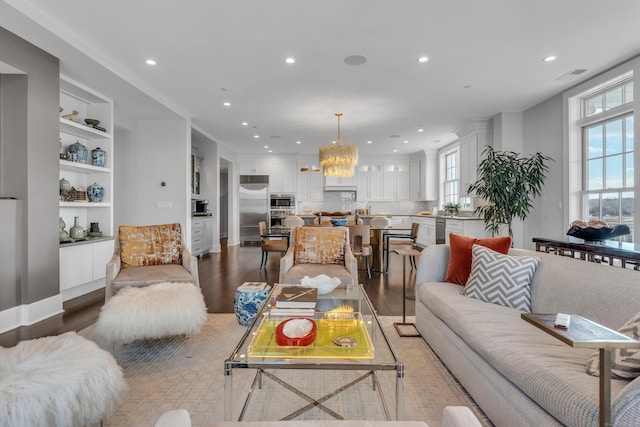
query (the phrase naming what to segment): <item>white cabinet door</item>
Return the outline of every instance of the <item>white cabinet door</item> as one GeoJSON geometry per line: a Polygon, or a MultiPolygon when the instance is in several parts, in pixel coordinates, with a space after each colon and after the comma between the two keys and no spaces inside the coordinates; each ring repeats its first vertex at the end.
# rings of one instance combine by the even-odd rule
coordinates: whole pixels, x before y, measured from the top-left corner
{"type": "Polygon", "coordinates": [[[323,201],[323,176],[321,172],[299,172],[297,175],[298,180],[297,189],[298,187],[297,196],[298,202],[305,201],[323,201]]]}
{"type": "Polygon", "coordinates": [[[113,256],[114,252],[114,241],[111,240],[97,243],[92,246],[93,252],[92,256],[93,264],[93,272],[92,279],[95,280],[101,279],[106,277],[106,265],[113,256]]]}
{"type": "Polygon", "coordinates": [[[410,196],[410,191],[409,184],[410,180],[409,173],[393,173],[385,172],[383,178],[383,199],[388,201],[409,200],[410,196]]]}
{"type": "Polygon", "coordinates": [[[369,200],[374,201],[383,200],[383,173],[368,173],[368,184],[369,200]]]}
{"type": "Polygon", "coordinates": [[[396,200],[396,181],[395,183],[396,174],[394,173],[385,172],[383,175],[383,200],[387,201],[391,201],[396,200]]]}
{"type": "Polygon", "coordinates": [[[396,173],[396,200],[403,201],[410,200],[410,174],[407,172],[396,173]]]}
{"type": "MultiPolygon", "coordinates": [[[[59,264],[60,272],[60,289],[61,291],[93,281],[93,262],[91,245],[77,245],[75,246],[62,247],[60,250],[59,264]]],[[[103,269],[106,273],[106,262],[103,269]]]]}
{"type": "Polygon", "coordinates": [[[416,220],[420,225],[418,231],[418,235],[416,240],[418,245],[424,247],[436,244],[435,228],[436,228],[435,222],[435,218],[417,218],[416,220]]]}
{"type": "Polygon", "coordinates": [[[247,161],[238,161],[239,171],[239,175],[269,175],[269,164],[267,161],[253,160],[247,161]]]}
{"type": "Polygon", "coordinates": [[[484,221],[480,220],[458,220],[446,218],[446,224],[445,243],[449,245],[449,234],[452,233],[460,234],[466,236],[478,238],[484,238],[491,237],[491,235],[484,227],[484,221]]]}
{"type": "Polygon", "coordinates": [[[410,170],[409,174],[410,180],[409,184],[410,188],[410,200],[415,201],[422,200],[421,194],[422,188],[422,161],[410,161],[410,170]]]}
{"type": "Polygon", "coordinates": [[[273,193],[296,193],[296,186],[297,164],[293,161],[275,161],[269,163],[269,190],[273,193]]]}

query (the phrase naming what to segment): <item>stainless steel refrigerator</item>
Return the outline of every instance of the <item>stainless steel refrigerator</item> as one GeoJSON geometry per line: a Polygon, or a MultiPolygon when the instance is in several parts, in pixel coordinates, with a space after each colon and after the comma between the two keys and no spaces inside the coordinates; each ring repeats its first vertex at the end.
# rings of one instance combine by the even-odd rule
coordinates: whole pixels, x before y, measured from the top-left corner
{"type": "Polygon", "coordinates": [[[261,242],[258,224],[262,220],[269,226],[269,175],[240,175],[239,203],[240,225],[240,244],[261,242]]]}

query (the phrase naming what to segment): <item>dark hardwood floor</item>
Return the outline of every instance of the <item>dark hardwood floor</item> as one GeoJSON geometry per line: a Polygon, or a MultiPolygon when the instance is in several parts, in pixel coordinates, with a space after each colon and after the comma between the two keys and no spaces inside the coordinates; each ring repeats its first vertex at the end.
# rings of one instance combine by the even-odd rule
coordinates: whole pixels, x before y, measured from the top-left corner
{"type": "MultiPolygon", "coordinates": [[[[202,290],[209,313],[233,313],[234,290],[245,281],[265,281],[271,284],[278,281],[280,256],[271,253],[265,270],[260,270],[261,248],[256,246],[236,246],[228,247],[223,239],[221,252],[204,256],[199,259],[199,276],[202,290]]],[[[18,341],[79,330],[90,325],[96,321],[104,301],[104,291],[100,290],[69,301],[64,303],[64,313],[31,326],[18,328],[0,335],[0,346],[8,347],[15,345],[18,341]]],[[[399,255],[391,254],[388,274],[373,272],[370,280],[367,275],[365,270],[359,271],[359,278],[379,315],[402,315],[402,259],[399,255]]],[[[413,295],[415,283],[415,271],[407,267],[407,295],[413,295]]],[[[406,304],[406,315],[414,315],[414,301],[407,299],[406,304]]]]}

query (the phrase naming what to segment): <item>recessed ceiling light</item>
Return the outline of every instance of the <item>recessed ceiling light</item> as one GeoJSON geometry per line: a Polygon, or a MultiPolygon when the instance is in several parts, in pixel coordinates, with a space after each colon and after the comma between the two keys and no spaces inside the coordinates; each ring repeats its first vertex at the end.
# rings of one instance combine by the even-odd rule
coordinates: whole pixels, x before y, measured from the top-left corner
{"type": "Polygon", "coordinates": [[[300,144],[303,142],[300,141],[296,141],[296,144],[300,144]]]}
{"type": "Polygon", "coordinates": [[[404,144],[408,144],[409,141],[408,140],[404,140],[404,144]]]}
{"type": "Polygon", "coordinates": [[[231,105],[231,103],[229,102],[225,102],[222,104],[226,107],[232,106],[231,105]]]}
{"type": "Polygon", "coordinates": [[[425,130],[421,128],[420,129],[419,127],[418,132],[422,132],[425,130]]]}
{"type": "Polygon", "coordinates": [[[544,62],[552,62],[556,60],[557,58],[558,57],[551,55],[553,56],[548,56],[544,58],[543,59],[544,62]]]}
{"type": "Polygon", "coordinates": [[[427,62],[429,59],[429,58],[425,56],[422,56],[417,59],[418,62],[423,63],[427,62]]]}
{"type": "Polygon", "coordinates": [[[269,153],[272,153],[272,150],[268,150],[269,153]]]}
{"type": "Polygon", "coordinates": [[[260,137],[260,136],[256,134],[255,136],[254,134],[254,138],[257,139],[260,137]]]}
{"type": "Polygon", "coordinates": [[[248,123],[246,122],[242,122],[242,126],[248,126],[248,123]]]}
{"type": "Polygon", "coordinates": [[[286,58],[285,61],[287,64],[293,64],[295,63],[295,59],[291,57],[288,58],[286,58]]]}
{"type": "Polygon", "coordinates": [[[373,142],[370,140],[366,142],[368,143],[366,144],[370,144],[373,142]]]}
{"type": "Polygon", "coordinates": [[[265,145],[264,148],[267,149],[270,147],[267,145],[265,145]]]}
{"type": "Polygon", "coordinates": [[[395,152],[399,152],[398,151],[397,149],[393,149],[394,154],[395,152]]]}
{"type": "Polygon", "coordinates": [[[156,61],[152,59],[148,59],[144,62],[148,65],[156,65],[156,61]]]}

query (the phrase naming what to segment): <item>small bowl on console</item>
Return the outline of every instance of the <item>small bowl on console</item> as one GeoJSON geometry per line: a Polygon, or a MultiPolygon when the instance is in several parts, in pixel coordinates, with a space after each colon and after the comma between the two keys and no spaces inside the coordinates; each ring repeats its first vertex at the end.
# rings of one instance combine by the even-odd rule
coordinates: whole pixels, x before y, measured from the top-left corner
{"type": "Polygon", "coordinates": [[[348,220],[346,219],[331,219],[331,222],[333,226],[346,226],[348,222],[348,220]]]}

